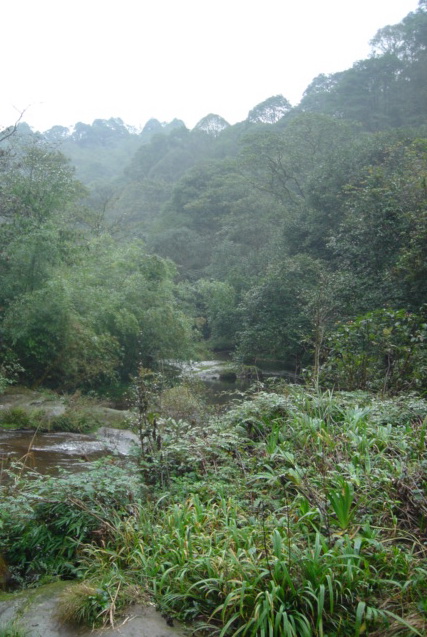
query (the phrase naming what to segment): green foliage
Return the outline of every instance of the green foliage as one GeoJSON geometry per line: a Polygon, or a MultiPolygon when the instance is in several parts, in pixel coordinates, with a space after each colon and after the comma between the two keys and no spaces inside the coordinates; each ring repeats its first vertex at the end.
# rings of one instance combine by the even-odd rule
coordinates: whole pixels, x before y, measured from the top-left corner
{"type": "Polygon", "coordinates": [[[106,589],[102,585],[90,584],[83,582],[73,586],[66,590],[62,595],[58,605],[58,618],[61,622],[70,624],[91,626],[93,628],[102,624],[111,609],[111,599],[106,589]]]}
{"type": "Polygon", "coordinates": [[[22,408],[18,407],[13,407],[2,411],[0,415],[0,422],[2,427],[17,429],[25,429],[30,428],[34,421],[28,411],[22,408]]]}
{"type": "Polygon", "coordinates": [[[271,193],[284,207],[284,211],[290,223],[306,204],[310,189],[310,182],[317,174],[320,161],[325,161],[341,150],[342,146],[354,139],[355,127],[347,122],[342,122],[328,116],[305,113],[294,117],[284,128],[276,127],[269,130],[259,130],[245,138],[245,145],[241,154],[240,162],[251,183],[261,190],[271,193]]]}
{"type": "Polygon", "coordinates": [[[227,283],[219,281],[211,281],[204,279],[200,279],[195,285],[185,290],[187,297],[194,308],[196,325],[211,347],[218,350],[226,349],[234,344],[238,314],[236,299],[236,293],[233,287],[227,283]]]}
{"type": "Polygon", "coordinates": [[[27,637],[28,635],[27,631],[21,627],[15,622],[9,622],[6,626],[0,627],[0,637],[27,637]]]}
{"type": "Polygon", "coordinates": [[[318,262],[303,254],[296,257],[283,259],[277,263],[272,263],[264,276],[245,295],[240,306],[241,325],[238,337],[238,354],[241,359],[263,355],[292,362],[298,369],[307,348],[306,341],[312,340],[315,329],[325,328],[320,323],[333,305],[333,301],[327,298],[323,267],[318,262]]]}
{"type": "Polygon", "coordinates": [[[111,377],[119,361],[119,345],[113,336],[106,334],[97,334],[85,317],[79,316],[75,310],[67,282],[58,278],[39,290],[22,296],[9,307],[3,322],[5,338],[21,361],[29,378],[33,377],[39,384],[49,377],[54,378],[61,374],[65,386],[72,388],[84,383],[89,384],[100,377],[111,377]]]}
{"type": "Polygon", "coordinates": [[[300,108],[306,111],[319,112],[334,114],[339,112],[342,117],[359,121],[370,131],[381,130],[392,127],[413,126],[424,122],[425,108],[425,80],[426,56],[425,33],[427,14],[425,3],[421,1],[417,10],[408,14],[399,24],[383,27],[372,40],[373,54],[367,59],[356,62],[351,69],[329,75],[322,74],[315,78],[305,92],[300,108]]]}
{"type": "Polygon", "coordinates": [[[87,244],[85,261],[62,267],[57,270],[55,276],[38,289],[16,297],[10,304],[4,316],[3,331],[5,344],[13,350],[25,369],[27,378],[38,384],[48,382],[52,385],[62,384],[64,388],[91,387],[101,382],[113,381],[119,373],[126,377],[135,370],[139,358],[150,362],[163,358],[179,358],[190,353],[190,323],[179,309],[174,298],[173,269],[158,257],[144,255],[140,245],[117,247],[107,238],[103,237],[87,244]]]}
{"type": "MultiPolygon", "coordinates": [[[[147,373],[142,369],[133,388],[136,395],[134,426],[139,431],[140,448],[122,470],[109,460],[104,467],[80,475],[25,479],[22,468],[1,475],[0,546],[16,582],[77,575],[86,579],[66,595],[62,617],[73,622],[113,623],[115,614],[145,588],[164,610],[220,635],[286,636],[426,635],[426,401],[417,394],[393,395],[406,390],[426,392],[426,1],[398,25],[383,28],[373,40],[373,55],[346,71],[314,79],[297,110],[279,95],[266,100],[249,113],[248,122],[218,130],[224,122],[210,118],[188,132],[178,121],[168,130],[152,120],[142,134],[140,147],[119,184],[105,183],[113,177],[114,164],[129,157],[135,143],[120,119],[76,125],[74,155],[88,180],[100,180],[89,198],[63,156],[39,141],[0,155],[0,391],[17,376],[37,385],[106,390],[128,381],[143,366],[155,369],[159,361],[192,358],[202,339],[213,347],[237,348],[237,359],[284,358],[297,372],[312,364],[315,391],[276,384],[276,393],[257,384],[244,402],[236,404],[225,415],[211,417],[199,394],[188,387],[161,388],[160,397],[153,396],[147,373]],[[335,394],[318,390],[323,385],[352,391],[335,394]],[[202,129],[215,123],[215,136],[202,129]]],[[[50,420],[49,427],[83,431],[97,422],[78,410],[50,420]]],[[[40,416],[17,409],[1,413],[6,426],[43,426],[40,416]]],[[[63,139],[65,131],[51,130],[51,140],[63,139]]]]}
{"type": "MultiPolygon", "coordinates": [[[[97,430],[101,426],[102,422],[101,417],[92,414],[88,408],[83,410],[76,408],[68,409],[64,414],[57,416],[51,417],[46,424],[51,431],[71,432],[80,433],[89,433],[97,430]]],[[[44,428],[42,423],[41,428],[44,428]]]]}
{"type": "Polygon", "coordinates": [[[16,357],[17,356],[6,350],[4,353],[3,360],[0,364],[0,397],[8,387],[16,382],[20,374],[25,371],[22,367],[16,360],[16,357]]]}
{"type": "Polygon", "coordinates": [[[20,223],[27,226],[31,225],[36,227],[53,216],[64,212],[64,208],[84,194],[85,190],[74,177],[74,170],[62,153],[52,150],[46,142],[37,138],[21,150],[18,155],[12,158],[12,169],[2,174],[2,200],[5,205],[2,212],[3,216],[15,216],[18,209],[20,223]]]}
{"type": "Polygon", "coordinates": [[[84,406],[77,404],[68,404],[63,414],[57,415],[51,415],[48,407],[46,411],[42,408],[37,409],[17,406],[4,409],[0,412],[0,427],[7,429],[35,429],[43,432],[48,431],[56,431],[82,433],[89,433],[99,428],[102,423],[102,418],[94,414],[90,406],[84,406]]]}
{"type": "Polygon", "coordinates": [[[246,121],[229,127],[218,116],[208,115],[191,131],[176,119],[167,126],[150,119],[140,136],[130,130],[117,118],[77,124],[73,133],[56,126],[45,137],[71,155],[93,190],[88,194],[78,182],[64,156],[27,131],[0,155],[0,202],[4,222],[0,227],[0,295],[2,342],[8,350],[17,352],[28,382],[91,389],[127,381],[141,363],[152,368],[157,359],[194,357],[191,332],[214,348],[238,348],[241,358],[267,355],[286,360],[298,370],[313,363],[313,380],[318,383],[321,348],[333,322],[387,307],[419,312],[426,295],[426,145],[425,138],[426,70],[426,6],[423,2],[399,24],[383,27],[372,41],[372,55],[344,71],[315,78],[299,106],[293,109],[283,95],[272,96],[251,110],[246,121]],[[178,275],[181,283],[178,299],[174,282],[178,275]],[[147,248],[133,242],[143,237],[147,248]]]}
{"type": "Polygon", "coordinates": [[[183,383],[163,390],[159,397],[159,409],[163,418],[171,418],[176,421],[183,421],[193,423],[201,423],[207,419],[209,411],[209,407],[206,402],[204,394],[205,390],[202,382],[189,379],[183,383]]]}
{"type": "Polygon", "coordinates": [[[140,475],[150,483],[149,498],[144,498],[136,464],[121,470],[111,464],[83,475],[24,481],[19,474],[3,490],[0,545],[12,569],[33,570],[50,575],[79,573],[83,581],[66,592],[60,613],[64,620],[92,625],[111,623],[124,606],[147,590],[164,612],[194,623],[197,628],[223,635],[341,637],[366,634],[425,635],[426,561],[423,539],[427,522],[424,467],[427,406],[421,398],[379,400],[365,392],[332,394],[283,385],[281,392],[258,391],[224,415],[199,424],[158,419],[161,448],[148,459],[140,475]],[[166,482],[151,480],[161,469],[168,478],[166,482]]]}
{"type": "Polygon", "coordinates": [[[255,123],[271,124],[275,123],[284,117],[292,108],[288,100],[281,95],[277,95],[271,97],[254,107],[248,114],[248,121],[255,123]]]}
{"type": "Polygon", "coordinates": [[[338,520],[339,525],[342,530],[345,530],[349,527],[353,514],[354,491],[351,483],[344,481],[342,487],[339,491],[330,491],[328,494],[328,498],[335,514],[338,520]]]}
{"type": "Polygon", "coordinates": [[[211,463],[222,457],[227,458],[232,450],[236,451],[239,444],[239,437],[220,422],[206,423],[203,417],[207,417],[208,409],[199,396],[187,386],[183,385],[167,389],[161,387],[161,378],[149,370],[141,368],[132,383],[131,394],[133,409],[130,424],[138,435],[140,442],[138,456],[138,464],[142,477],[147,484],[164,487],[170,484],[172,478],[188,475],[197,476],[206,476],[210,471],[211,463]],[[169,416],[171,412],[177,419],[169,416]],[[159,410],[163,413],[161,418],[159,410]]]}
{"type": "MultiPolygon", "coordinates": [[[[20,147],[15,159],[6,164],[0,180],[0,192],[4,221],[0,228],[1,270],[3,284],[0,296],[2,306],[0,363],[2,371],[10,366],[11,354],[17,370],[21,364],[26,381],[36,384],[61,385],[67,389],[90,388],[102,383],[113,383],[120,374],[126,378],[135,370],[139,358],[152,362],[161,358],[179,358],[190,351],[190,323],[177,306],[174,296],[174,267],[158,257],[146,254],[141,244],[121,246],[103,233],[77,202],[86,192],[74,178],[72,169],[64,157],[37,140],[33,145],[20,147]]],[[[10,376],[1,371],[2,387],[10,376]]]]}
{"type": "MultiPolygon", "coordinates": [[[[361,164],[342,190],[342,209],[343,217],[340,224],[330,235],[329,244],[337,258],[337,266],[352,273],[353,305],[365,312],[388,304],[417,310],[424,301],[423,258],[425,248],[423,238],[423,222],[426,207],[425,174],[427,163],[425,142],[394,132],[375,136],[366,144],[354,150],[361,164]]],[[[355,157],[348,162],[354,165],[355,157]]]]}
{"type": "MultiPolygon", "coordinates": [[[[367,560],[373,560],[372,547],[376,546],[376,560],[391,559],[391,553],[383,554],[388,544],[379,541],[374,545],[368,537],[353,542],[339,530],[331,541],[319,532],[323,525],[335,524],[324,506],[329,501],[338,521],[337,528],[357,527],[363,520],[353,518],[367,506],[356,471],[373,470],[374,455],[368,463],[356,454],[377,453],[383,425],[368,426],[368,411],[345,408],[351,397],[345,395],[341,406],[330,396],[304,395],[301,391],[285,396],[258,396],[251,409],[258,410],[265,422],[275,422],[274,437],[265,435],[269,472],[265,471],[265,457],[259,456],[272,491],[246,491],[238,504],[233,500],[226,501],[217,495],[206,503],[194,497],[184,503],[158,510],[154,529],[147,509],[141,522],[151,540],[149,546],[141,536],[123,530],[132,549],[131,568],[138,571],[137,563],[144,563],[144,572],[155,577],[158,600],[165,609],[179,609],[186,618],[204,615],[214,621],[220,617],[224,627],[223,634],[237,630],[259,635],[278,614],[282,618],[276,629],[280,635],[289,623],[296,622],[296,634],[305,627],[307,634],[316,634],[314,626],[325,626],[337,607],[341,629],[349,623],[343,634],[352,634],[351,615],[346,621],[342,612],[343,599],[347,608],[353,598],[356,609],[358,595],[367,595],[367,560]],[[268,511],[270,498],[275,509],[281,511],[279,502],[284,500],[284,518],[271,512],[271,519],[264,521],[264,514],[254,515],[258,507],[255,493],[264,498],[268,511]],[[266,550],[266,527],[273,532],[272,548],[266,550]],[[305,554],[300,541],[310,535],[310,528],[314,544],[309,543],[305,554]],[[266,595],[273,614],[261,612],[266,595]],[[280,609],[286,592],[286,618],[280,609]],[[343,460],[338,468],[333,459],[336,455],[343,460]],[[266,407],[270,401],[274,410],[269,416],[266,407]],[[349,477],[341,482],[341,467],[349,477]],[[349,433],[344,435],[343,422],[348,423],[349,433]],[[297,506],[298,517],[288,508],[297,506]],[[354,484],[358,490],[356,510],[354,484]],[[366,546],[366,554],[361,554],[361,545],[366,546]],[[313,619],[313,598],[317,609],[313,619]],[[312,452],[307,451],[308,440],[312,446],[312,452]],[[291,442],[294,453],[286,450],[291,442]],[[258,565],[257,554],[264,563],[258,565]],[[323,464],[329,455],[331,463],[323,464]],[[353,473],[347,473],[354,462],[353,473]],[[347,466],[343,452],[349,457],[347,466]],[[262,550],[255,550],[256,541],[262,550]],[[307,588],[307,579],[313,585],[307,588]]],[[[383,475],[382,488],[393,488],[393,480],[385,477],[390,468],[389,461],[402,446],[402,434],[407,425],[394,433],[388,429],[388,446],[376,461],[376,476],[383,475]],[[382,465],[386,473],[378,473],[382,465]]],[[[372,624],[387,623],[387,613],[365,604],[363,615],[372,624]]],[[[378,506],[370,501],[366,514],[369,519],[375,509],[384,517],[384,495],[377,491],[378,506]]],[[[235,409],[231,422],[247,422],[250,403],[235,409]]],[[[389,576],[398,577],[394,570],[403,554],[393,551],[395,556],[389,576]]],[[[375,567],[371,575],[377,591],[380,583],[375,567]]],[[[265,475],[259,474],[254,481],[265,483],[265,475]]],[[[210,433],[203,445],[214,444],[210,433]]],[[[205,467],[214,459],[205,454],[205,467]]],[[[398,460],[395,465],[396,475],[401,471],[401,466],[398,460]]],[[[215,466],[225,461],[216,455],[215,466]]],[[[362,617],[362,608],[358,606],[356,616],[362,617]]],[[[102,560],[101,552],[96,551],[96,559],[102,560]]],[[[383,571],[386,590],[388,580],[383,571]]]]}
{"type": "Polygon", "coordinates": [[[64,591],[60,597],[57,609],[57,617],[61,622],[78,626],[84,625],[93,628],[110,624],[114,627],[114,618],[126,607],[137,601],[141,594],[137,587],[127,585],[123,576],[114,572],[100,581],[87,581],[74,584],[64,591]]]}
{"type": "Polygon", "coordinates": [[[331,384],[341,389],[365,389],[397,392],[415,388],[420,389],[425,387],[427,356],[426,343],[427,325],[422,317],[409,313],[404,310],[377,310],[348,322],[338,325],[327,341],[328,352],[326,361],[322,369],[322,381],[331,384]]]}
{"type": "Polygon", "coordinates": [[[63,576],[68,577],[76,575],[82,545],[86,542],[102,543],[114,529],[114,516],[127,516],[131,508],[143,495],[144,491],[137,479],[113,464],[107,463],[82,474],[70,475],[65,474],[56,478],[34,475],[28,481],[23,478],[20,470],[10,472],[8,481],[0,487],[2,494],[0,509],[0,550],[4,556],[14,579],[19,582],[34,582],[44,576],[63,576]]]}

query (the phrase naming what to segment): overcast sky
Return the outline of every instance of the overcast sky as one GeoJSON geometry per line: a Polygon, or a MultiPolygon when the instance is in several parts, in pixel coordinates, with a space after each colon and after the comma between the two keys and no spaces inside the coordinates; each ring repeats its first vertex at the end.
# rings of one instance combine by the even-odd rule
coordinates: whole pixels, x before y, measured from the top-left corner
{"type": "Polygon", "coordinates": [[[331,73],[349,68],[356,61],[369,56],[369,41],[382,26],[397,23],[418,5],[418,0],[257,0],[127,0],[3,0],[0,12],[2,26],[0,38],[1,79],[0,128],[14,122],[19,111],[26,109],[24,120],[37,130],[45,130],[56,124],[68,126],[80,121],[90,123],[97,118],[121,117],[128,124],[141,127],[152,116],[164,122],[180,117],[190,129],[209,112],[219,114],[230,123],[244,120],[251,108],[272,95],[282,94],[295,106],[312,79],[320,73],[331,73]]]}

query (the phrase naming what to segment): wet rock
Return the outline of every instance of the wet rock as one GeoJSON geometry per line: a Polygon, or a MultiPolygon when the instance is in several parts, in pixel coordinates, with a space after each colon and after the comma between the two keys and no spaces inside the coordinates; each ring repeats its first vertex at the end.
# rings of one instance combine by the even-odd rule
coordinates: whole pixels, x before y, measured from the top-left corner
{"type": "Polygon", "coordinates": [[[128,430],[116,429],[108,427],[100,427],[97,432],[96,436],[104,445],[106,447],[113,452],[123,455],[128,455],[136,445],[140,445],[139,436],[128,430]]]}
{"type": "Polygon", "coordinates": [[[236,380],[236,376],[234,366],[234,364],[226,361],[216,360],[211,360],[209,361],[195,362],[182,366],[182,374],[198,378],[204,381],[217,380],[231,380],[225,376],[229,375],[234,376],[234,380],[236,380]]]}

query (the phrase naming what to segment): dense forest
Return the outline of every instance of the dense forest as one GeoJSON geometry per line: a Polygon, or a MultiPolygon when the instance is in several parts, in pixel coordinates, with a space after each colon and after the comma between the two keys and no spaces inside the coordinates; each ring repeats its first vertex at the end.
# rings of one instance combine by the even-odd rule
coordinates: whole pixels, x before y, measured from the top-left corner
{"type": "Polygon", "coordinates": [[[341,73],[314,78],[299,105],[293,108],[283,96],[273,96],[251,110],[246,120],[231,127],[220,115],[207,115],[190,131],[178,119],[166,125],[151,119],[139,134],[115,119],[76,124],[73,131],[57,126],[43,134],[35,134],[24,124],[1,145],[1,347],[3,376],[14,370],[26,383],[90,387],[127,379],[140,363],[152,366],[164,358],[195,358],[206,348],[233,350],[237,359],[248,362],[264,357],[279,359],[298,372],[314,366],[325,382],[348,388],[367,385],[366,370],[355,369],[351,382],[342,364],[341,341],[350,329],[354,358],[359,357],[371,332],[384,335],[369,352],[370,383],[375,384],[387,356],[388,382],[414,387],[421,383],[426,291],[426,109],[427,101],[426,6],[423,2],[398,25],[382,28],[372,41],[372,56],[341,73]],[[417,341],[417,360],[406,361],[406,348],[417,341]],[[358,322],[365,315],[368,326],[363,335],[358,322]]]}
{"type": "MultiPolygon", "coordinates": [[[[287,389],[288,394],[264,393],[210,425],[192,424],[207,446],[205,461],[193,439],[191,468],[183,448],[189,434],[181,421],[179,437],[169,422],[162,435],[171,442],[169,458],[153,447],[156,434],[139,393],[136,401],[150,447],[140,473],[153,491],[168,486],[172,499],[186,501],[181,511],[162,510],[164,545],[143,557],[163,604],[186,619],[201,620],[219,634],[312,636],[425,634],[425,533],[427,517],[425,439],[427,420],[421,408],[427,387],[427,0],[420,0],[418,9],[395,25],[383,27],[373,38],[371,56],[342,72],[315,77],[297,107],[278,94],[251,108],[245,121],[230,126],[219,114],[208,114],[190,131],[179,119],[166,124],[151,119],[140,133],[117,118],[76,124],[72,130],[57,126],[41,135],[21,122],[0,132],[0,391],[13,384],[116,398],[135,380],[144,395],[146,370],[158,371],[166,361],[201,360],[213,351],[227,351],[240,369],[263,360],[280,361],[308,389],[287,389]],[[418,537],[407,551],[420,560],[413,566],[396,539],[392,555],[378,528],[398,525],[395,509],[387,516],[368,490],[376,480],[394,502],[416,489],[403,533],[418,537]],[[230,480],[238,482],[253,471],[251,492],[237,490],[238,506],[222,498],[207,506],[230,480]],[[165,546],[173,535],[193,566],[191,577],[165,546]],[[188,527],[209,527],[218,539],[195,539],[194,555],[189,547],[188,527]],[[219,584],[220,557],[228,550],[237,552],[219,584]],[[167,582],[168,575],[177,572],[183,588],[176,591],[167,582]],[[323,509],[328,505],[338,521],[335,532],[323,509]],[[320,392],[333,391],[340,395],[333,407],[320,392]],[[412,399],[405,426],[401,396],[412,399]],[[211,566],[201,564],[203,549],[213,554],[211,566]],[[362,543],[376,566],[360,558],[362,543]],[[279,423],[291,416],[293,429],[280,429],[279,423]],[[408,422],[416,422],[417,438],[411,438],[408,422]],[[358,524],[352,522],[356,501],[361,514],[358,524]],[[413,623],[405,608],[418,609],[413,623]],[[183,535],[174,536],[172,517],[183,535]],[[312,465],[304,465],[305,453],[311,453],[312,465]],[[385,402],[372,404],[373,391],[385,402]],[[174,470],[181,481],[170,486],[174,470]],[[166,564],[166,570],[154,565],[157,558],[166,564]],[[380,418],[381,408],[395,415],[380,418]],[[221,466],[222,478],[211,478],[221,466]],[[408,470],[412,481],[403,482],[408,470]]],[[[120,562],[118,544],[135,542],[136,527],[125,529],[121,518],[111,549],[120,562]]],[[[118,501],[123,497],[123,477],[112,473],[118,501]]],[[[91,549],[92,560],[107,560],[105,545],[91,549]]],[[[139,532],[150,534],[147,511],[139,532]]],[[[61,503],[67,502],[65,482],[60,484],[61,503]]]]}

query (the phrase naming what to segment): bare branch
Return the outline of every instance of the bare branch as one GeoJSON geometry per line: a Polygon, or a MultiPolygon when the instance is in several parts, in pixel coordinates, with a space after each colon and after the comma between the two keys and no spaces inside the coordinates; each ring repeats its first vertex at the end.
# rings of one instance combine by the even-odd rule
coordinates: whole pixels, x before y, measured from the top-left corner
{"type": "Polygon", "coordinates": [[[1,143],[16,133],[18,125],[22,119],[23,116],[27,109],[25,109],[21,111],[19,116],[17,120],[16,120],[14,124],[0,131],[0,143],[1,143]]]}

